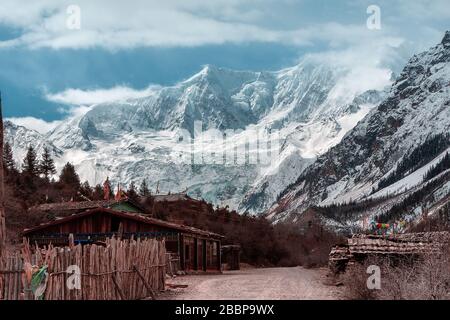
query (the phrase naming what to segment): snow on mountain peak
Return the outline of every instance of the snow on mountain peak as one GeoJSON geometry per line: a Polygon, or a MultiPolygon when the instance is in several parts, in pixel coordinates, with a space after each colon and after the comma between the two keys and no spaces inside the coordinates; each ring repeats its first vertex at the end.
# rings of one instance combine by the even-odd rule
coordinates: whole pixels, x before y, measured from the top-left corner
{"type": "MultiPolygon", "coordinates": [[[[294,219],[311,206],[326,205],[368,199],[372,192],[377,189],[380,179],[393,169],[401,159],[416,147],[424,143],[428,137],[438,134],[444,134],[450,132],[450,49],[444,44],[440,44],[411,58],[393,85],[387,97],[350,131],[346,135],[341,142],[321,156],[306,170],[298,176],[297,181],[284,190],[282,199],[269,211],[274,220],[285,218],[294,219]]],[[[386,195],[386,191],[377,193],[386,195]]],[[[403,192],[406,190],[396,190],[396,192],[403,192]]],[[[448,32],[444,38],[448,39],[448,32]]],[[[390,188],[388,193],[392,196],[390,188]]]]}
{"type": "Polygon", "coordinates": [[[27,152],[29,145],[33,147],[37,154],[41,154],[46,146],[54,157],[59,158],[63,155],[63,151],[58,148],[46,139],[46,137],[36,131],[15,124],[9,121],[5,121],[4,126],[5,135],[5,139],[10,145],[13,151],[15,161],[19,168],[27,152]]]}
{"type": "MultiPolygon", "coordinates": [[[[124,184],[146,178],[152,186],[158,183],[163,192],[175,192],[188,188],[188,193],[196,197],[202,197],[216,204],[221,204],[251,212],[262,212],[275,200],[279,192],[292,182],[295,178],[315,157],[334,145],[381,100],[382,94],[377,91],[366,91],[370,89],[378,90],[389,81],[389,74],[376,74],[384,81],[359,84],[356,77],[368,70],[356,70],[311,59],[305,59],[296,66],[276,72],[239,71],[208,65],[187,80],[168,87],[155,87],[144,97],[99,104],[91,107],[87,113],[68,120],[46,135],[47,141],[65,153],[59,162],[75,159],[80,176],[94,184],[99,183],[107,176],[124,184]],[[193,135],[195,121],[201,121],[204,129],[216,128],[223,131],[235,131],[236,135],[231,134],[231,140],[241,147],[252,137],[250,133],[254,128],[279,130],[282,149],[270,166],[242,164],[224,167],[219,165],[194,166],[185,160],[191,148],[176,144],[179,131],[186,130],[193,135]],[[259,195],[253,198],[252,193],[259,195]]],[[[217,145],[207,145],[206,149],[217,150],[217,145]]]]}

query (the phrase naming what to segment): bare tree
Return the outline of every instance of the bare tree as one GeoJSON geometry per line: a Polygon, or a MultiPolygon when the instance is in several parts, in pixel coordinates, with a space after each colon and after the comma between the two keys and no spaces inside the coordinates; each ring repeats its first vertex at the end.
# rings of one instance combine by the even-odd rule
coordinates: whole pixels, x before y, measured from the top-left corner
{"type": "Polygon", "coordinates": [[[5,250],[6,232],[5,220],[4,191],[4,173],[3,160],[4,138],[4,132],[3,119],[2,108],[1,91],[0,94],[0,154],[2,155],[0,158],[0,260],[3,255],[5,250]]]}

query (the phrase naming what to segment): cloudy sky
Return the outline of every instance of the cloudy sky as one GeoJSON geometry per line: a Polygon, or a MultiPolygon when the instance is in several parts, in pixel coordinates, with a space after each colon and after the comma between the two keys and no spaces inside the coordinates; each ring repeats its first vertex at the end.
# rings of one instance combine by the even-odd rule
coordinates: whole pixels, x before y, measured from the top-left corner
{"type": "Polygon", "coordinates": [[[155,85],[172,85],[196,73],[205,63],[234,69],[257,70],[277,70],[294,65],[305,55],[315,55],[339,63],[366,64],[398,70],[409,56],[439,42],[445,30],[450,30],[450,0],[243,0],[167,0],[163,1],[143,0],[110,1],[102,0],[0,0],[0,88],[3,94],[4,114],[18,123],[27,125],[44,132],[72,114],[82,112],[91,104],[109,100],[143,96],[155,85]],[[381,29],[369,29],[366,24],[373,11],[367,11],[370,5],[379,6],[381,14],[381,29]]]}

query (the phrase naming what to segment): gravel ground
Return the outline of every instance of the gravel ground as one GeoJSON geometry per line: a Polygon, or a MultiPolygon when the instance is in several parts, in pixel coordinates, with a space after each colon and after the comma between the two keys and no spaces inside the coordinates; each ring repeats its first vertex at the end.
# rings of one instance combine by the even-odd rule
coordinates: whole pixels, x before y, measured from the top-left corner
{"type": "Polygon", "coordinates": [[[299,267],[294,268],[281,268],[251,269],[235,271],[227,271],[222,274],[216,275],[196,275],[180,276],[173,279],[168,279],[168,283],[173,284],[188,285],[188,288],[183,288],[169,289],[159,297],[162,299],[187,300],[288,300],[320,300],[341,299],[341,293],[337,287],[323,284],[326,280],[326,269],[306,269],[299,267]]]}

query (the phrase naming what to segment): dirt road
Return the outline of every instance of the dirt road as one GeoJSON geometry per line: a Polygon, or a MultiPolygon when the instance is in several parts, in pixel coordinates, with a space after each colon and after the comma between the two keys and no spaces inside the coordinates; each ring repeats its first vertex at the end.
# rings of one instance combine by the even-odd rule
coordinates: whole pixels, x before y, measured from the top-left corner
{"type": "Polygon", "coordinates": [[[162,299],[190,300],[231,300],[244,299],[253,300],[272,299],[295,300],[319,299],[323,300],[328,299],[340,299],[340,291],[334,286],[328,286],[323,283],[325,279],[325,270],[307,269],[299,267],[294,268],[283,268],[251,269],[236,271],[230,271],[220,275],[207,275],[183,276],[168,280],[167,282],[173,284],[184,284],[189,286],[187,288],[167,290],[169,291],[161,296],[162,299]]]}

